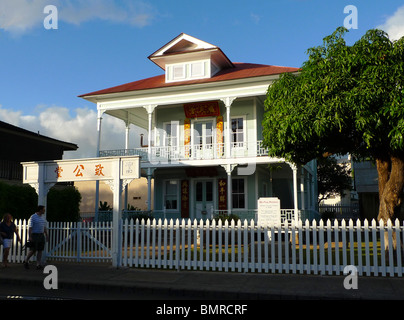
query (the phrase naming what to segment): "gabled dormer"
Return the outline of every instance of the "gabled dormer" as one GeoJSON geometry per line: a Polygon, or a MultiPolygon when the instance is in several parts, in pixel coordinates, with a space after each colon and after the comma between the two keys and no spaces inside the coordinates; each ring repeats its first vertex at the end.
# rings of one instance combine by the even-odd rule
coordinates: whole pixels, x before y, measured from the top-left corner
{"type": "Polygon", "coordinates": [[[167,83],[210,78],[221,70],[234,67],[232,63],[220,48],[211,44],[186,34],[182,33],[151,55],[148,58],[155,63],[165,71],[165,80],[167,83]]]}

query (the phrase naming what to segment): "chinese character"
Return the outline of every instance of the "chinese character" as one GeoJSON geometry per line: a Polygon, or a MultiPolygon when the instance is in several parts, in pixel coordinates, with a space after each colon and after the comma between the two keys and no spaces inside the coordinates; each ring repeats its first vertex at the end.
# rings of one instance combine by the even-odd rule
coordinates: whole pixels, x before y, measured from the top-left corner
{"type": "Polygon", "coordinates": [[[55,170],[55,173],[57,173],[57,178],[61,178],[62,177],[61,174],[63,171],[63,169],[62,168],[58,166],[55,170]]]}
{"type": "Polygon", "coordinates": [[[76,173],[76,177],[80,177],[79,176],[83,177],[83,172],[82,174],[81,170],[84,170],[84,166],[82,165],[77,165],[76,169],[72,172],[75,173],[76,173]],[[76,172],[77,170],[77,174],[76,172]]]}
{"type": "Polygon", "coordinates": [[[95,167],[95,175],[98,176],[102,176],[100,175],[104,176],[103,172],[102,171],[104,167],[103,168],[101,164],[97,165],[95,167]]]}

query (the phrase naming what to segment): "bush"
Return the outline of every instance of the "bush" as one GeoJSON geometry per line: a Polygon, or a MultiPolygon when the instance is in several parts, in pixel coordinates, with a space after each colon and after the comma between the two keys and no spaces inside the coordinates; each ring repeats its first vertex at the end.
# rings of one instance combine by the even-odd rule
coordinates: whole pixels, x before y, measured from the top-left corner
{"type": "Polygon", "coordinates": [[[236,225],[237,221],[238,223],[239,217],[237,215],[233,214],[228,215],[226,214],[220,214],[216,216],[215,215],[214,219],[216,223],[218,223],[220,219],[224,225],[225,221],[228,221],[229,225],[233,219],[236,225]]]}
{"type": "Polygon", "coordinates": [[[5,213],[9,213],[13,216],[14,220],[19,219],[28,219],[32,214],[36,212],[38,203],[38,197],[36,193],[35,189],[28,185],[11,185],[1,182],[0,183],[0,220],[5,213]]]}
{"type": "Polygon", "coordinates": [[[331,220],[335,219],[336,216],[335,211],[331,210],[327,210],[322,213],[321,214],[321,218],[325,223],[327,220],[331,220]]]}
{"type": "Polygon", "coordinates": [[[48,194],[47,203],[47,211],[46,215],[49,222],[75,222],[80,221],[80,209],[81,195],[79,191],[73,186],[58,188],[51,188],[48,194]]]}

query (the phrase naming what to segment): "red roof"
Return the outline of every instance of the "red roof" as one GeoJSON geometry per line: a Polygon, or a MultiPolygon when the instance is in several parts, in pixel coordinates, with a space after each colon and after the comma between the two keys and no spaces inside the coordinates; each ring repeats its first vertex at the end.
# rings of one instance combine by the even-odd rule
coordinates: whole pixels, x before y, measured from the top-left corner
{"type": "Polygon", "coordinates": [[[186,85],[207,83],[214,82],[247,78],[254,77],[273,75],[289,72],[295,72],[299,71],[299,68],[276,66],[258,64],[244,63],[234,63],[234,68],[230,68],[220,71],[211,78],[167,83],[165,81],[165,75],[161,75],[113,87],[78,96],[82,97],[107,94],[151,89],[167,87],[182,86],[186,85]]]}

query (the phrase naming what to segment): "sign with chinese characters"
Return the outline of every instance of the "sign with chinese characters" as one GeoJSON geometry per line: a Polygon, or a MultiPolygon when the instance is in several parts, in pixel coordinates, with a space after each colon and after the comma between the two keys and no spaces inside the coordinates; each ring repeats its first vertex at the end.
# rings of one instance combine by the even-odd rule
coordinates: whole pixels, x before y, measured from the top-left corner
{"type": "Polygon", "coordinates": [[[218,101],[210,101],[206,102],[200,102],[194,103],[184,104],[184,110],[186,118],[197,118],[204,117],[219,116],[220,114],[220,110],[218,101]]]}
{"type": "Polygon", "coordinates": [[[189,218],[189,181],[187,180],[182,180],[181,183],[181,218],[189,218]]]}
{"type": "Polygon", "coordinates": [[[113,180],[117,178],[122,179],[136,179],[140,178],[140,165],[139,156],[133,157],[101,158],[51,161],[29,163],[23,163],[24,172],[23,173],[23,182],[28,183],[38,181],[41,177],[45,183],[69,182],[80,181],[113,180]]]}
{"type": "Polygon", "coordinates": [[[264,198],[258,198],[258,225],[264,227],[271,227],[275,226],[280,227],[281,225],[281,214],[280,199],[272,197],[268,197],[264,198]]]}
{"type": "Polygon", "coordinates": [[[218,209],[221,210],[227,210],[227,180],[225,179],[218,179],[218,195],[219,199],[218,204],[218,209]]]}

